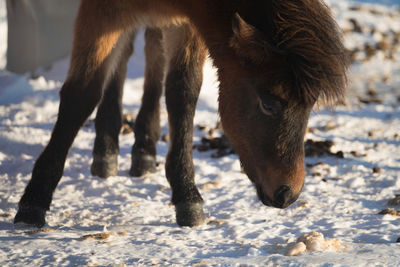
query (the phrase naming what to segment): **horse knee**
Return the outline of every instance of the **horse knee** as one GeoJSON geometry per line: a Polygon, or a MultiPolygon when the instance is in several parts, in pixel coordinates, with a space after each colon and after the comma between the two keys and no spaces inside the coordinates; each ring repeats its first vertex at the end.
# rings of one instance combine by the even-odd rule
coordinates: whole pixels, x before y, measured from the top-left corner
{"type": "Polygon", "coordinates": [[[62,88],[60,92],[60,108],[59,112],[61,116],[66,112],[76,117],[83,117],[87,118],[97,105],[99,103],[102,96],[102,89],[100,84],[94,84],[92,83],[85,86],[84,83],[78,82],[71,82],[67,81],[62,88]]]}

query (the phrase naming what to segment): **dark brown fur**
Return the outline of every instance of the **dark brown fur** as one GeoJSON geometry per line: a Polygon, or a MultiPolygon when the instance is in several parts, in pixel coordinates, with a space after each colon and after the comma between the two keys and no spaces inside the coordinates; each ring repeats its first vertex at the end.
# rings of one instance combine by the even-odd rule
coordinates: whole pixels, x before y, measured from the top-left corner
{"type": "Polygon", "coordinates": [[[296,1],[274,1],[274,10],[276,10],[274,24],[276,31],[273,41],[275,46],[282,51],[286,55],[287,63],[291,66],[292,76],[296,96],[303,98],[308,103],[313,103],[320,97],[331,102],[342,100],[344,95],[344,90],[346,83],[346,69],[348,64],[348,60],[341,39],[340,31],[335,23],[329,10],[324,4],[317,1],[303,0],[296,1]]]}
{"type": "Polygon", "coordinates": [[[281,1],[207,0],[82,0],[76,24],[74,46],[69,74],[60,94],[60,106],[58,118],[49,143],[36,162],[31,179],[21,199],[15,221],[41,226],[45,223],[45,213],[49,209],[53,192],[61,178],[67,153],[79,129],[96,106],[100,103],[96,120],[96,139],[93,154],[92,174],[102,177],[116,175],[118,163],[118,133],[121,126],[121,107],[122,87],[126,71],[126,63],[132,52],[132,41],[139,26],[146,26],[146,78],[142,105],[135,126],[135,143],[132,149],[132,162],[131,175],[139,176],[154,169],[157,140],[160,134],[159,117],[159,103],[165,74],[165,90],[171,140],[166,165],[166,175],[172,189],[172,201],[176,208],[177,224],[192,226],[203,223],[205,219],[202,207],[203,200],[195,184],[192,154],[193,118],[202,80],[202,71],[207,49],[217,69],[220,82],[219,109],[224,130],[238,153],[245,171],[256,187],[259,198],[265,205],[284,208],[297,199],[304,182],[304,153],[303,140],[309,114],[318,97],[334,101],[343,97],[347,64],[339,31],[327,7],[318,0],[281,1]]]}

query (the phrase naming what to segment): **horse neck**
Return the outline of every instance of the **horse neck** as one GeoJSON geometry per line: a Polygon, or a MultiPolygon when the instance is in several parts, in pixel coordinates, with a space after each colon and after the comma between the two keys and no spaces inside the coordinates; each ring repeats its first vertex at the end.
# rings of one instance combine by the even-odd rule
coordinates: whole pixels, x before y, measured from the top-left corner
{"type": "Polygon", "coordinates": [[[205,43],[208,49],[210,56],[213,60],[214,65],[219,69],[223,69],[225,66],[227,61],[231,61],[234,56],[234,53],[229,44],[230,39],[232,36],[232,19],[233,9],[231,10],[226,7],[230,5],[225,4],[221,5],[221,1],[212,1],[184,0],[182,4],[184,7],[184,12],[190,20],[205,43]]]}

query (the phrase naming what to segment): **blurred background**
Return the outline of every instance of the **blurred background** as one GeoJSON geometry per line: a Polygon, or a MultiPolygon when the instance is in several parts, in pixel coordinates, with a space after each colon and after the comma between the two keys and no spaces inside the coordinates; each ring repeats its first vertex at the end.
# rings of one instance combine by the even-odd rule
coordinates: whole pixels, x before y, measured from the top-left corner
{"type": "Polygon", "coordinates": [[[79,0],[8,0],[0,2],[1,5],[6,5],[8,24],[7,58],[6,69],[13,72],[18,73],[34,72],[38,67],[49,68],[54,61],[62,58],[68,55],[72,46],[73,24],[79,4],[79,0]]]}

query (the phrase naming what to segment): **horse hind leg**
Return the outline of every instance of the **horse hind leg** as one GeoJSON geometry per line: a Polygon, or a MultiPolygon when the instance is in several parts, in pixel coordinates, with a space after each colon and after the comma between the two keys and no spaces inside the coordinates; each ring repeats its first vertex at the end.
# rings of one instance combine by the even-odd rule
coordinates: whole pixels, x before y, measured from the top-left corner
{"type": "Polygon", "coordinates": [[[118,169],[119,141],[119,135],[122,124],[122,105],[123,87],[126,76],[128,60],[133,53],[133,44],[136,33],[134,30],[132,33],[127,33],[127,40],[120,45],[121,53],[117,68],[104,91],[104,95],[98,108],[95,123],[96,135],[93,152],[93,161],[91,167],[91,173],[96,176],[104,178],[117,175],[118,169]]]}
{"type": "Polygon", "coordinates": [[[147,172],[154,172],[156,160],[156,144],[160,137],[160,98],[162,94],[164,75],[164,70],[165,62],[162,41],[162,31],[158,28],[147,28],[145,34],[145,51],[146,63],[145,76],[144,91],[142,99],[142,105],[136,119],[134,126],[135,142],[132,148],[132,163],[130,171],[130,175],[137,177],[144,175],[147,172]]]}
{"type": "MultiPolygon", "coordinates": [[[[39,227],[43,226],[45,222],[45,213],[49,209],[55,189],[62,176],[67,153],[80,128],[102,98],[104,85],[111,76],[115,60],[119,58],[120,49],[118,49],[120,43],[126,40],[122,27],[118,26],[119,17],[104,18],[101,9],[92,9],[91,3],[83,1],[77,18],[74,45],[72,54],[70,70],[66,81],[61,89],[59,111],[57,121],[53,130],[50,141],[35,163],[31,178],[19,203],[18,211],[14,219],[14,223],[22,222],[39,227]]],[[[110,11],[109,14],[119,13],[110,11]]]]}
{"type": "Polygon", "coordinates": [[[206,49],[202,41],[198,37],[193,28],[188,24],[175,28],[170,28],[165,31],[166,47],[169,58],[168,72],[166,82],[166,101],[168,113],[169,123],[170,144],[166,162],[166,175],[172,189],[172,202],[175,206],[177,223],[181,226],[195,226],[204,223],[205,219],[203,208],[203,200],[195,184],[194,177],[194,168],[192,156],[193,120],[198,97],[202,83],[202,71],[206,56],[206,49]]]}

